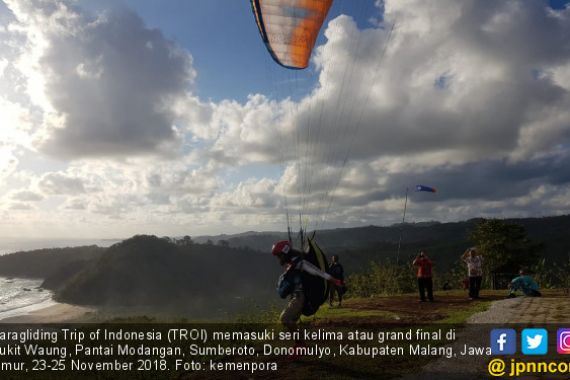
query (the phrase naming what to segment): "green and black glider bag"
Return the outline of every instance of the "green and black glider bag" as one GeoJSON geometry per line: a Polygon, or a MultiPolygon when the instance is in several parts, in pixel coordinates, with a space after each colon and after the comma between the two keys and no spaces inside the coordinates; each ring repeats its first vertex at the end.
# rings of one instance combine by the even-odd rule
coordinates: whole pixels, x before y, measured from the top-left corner
{"type": "MultiPolygon", "coordinates": [[[[316,313],[319,308],[325,301],[328,297],[329,291],[329,282],[321,277],[308,274],[303,272],[303,286],[305,298],[305,303],[302,312],[304,316],[310,316],[316,313]]],[[[308,241],[308,250],[305,252],[304,259],[314,265],[322,271],[326,273],[328,268],[328,263],[326,257],[320,248],[313,239],[309,238],[308,241]]]]}

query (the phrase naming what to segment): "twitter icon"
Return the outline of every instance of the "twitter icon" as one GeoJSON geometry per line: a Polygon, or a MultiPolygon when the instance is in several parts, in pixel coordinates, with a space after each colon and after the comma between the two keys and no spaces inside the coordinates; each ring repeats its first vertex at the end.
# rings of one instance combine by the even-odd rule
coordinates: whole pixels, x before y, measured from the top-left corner
{"type": "Polygon", "coordinates": [[[547,353],[548,349],[548,334],[547,330],[543,329],[525,329],[522,331],[521,338],[522,342],[521,343],[522,353],[526,355],[543,355],[547,353]]]}

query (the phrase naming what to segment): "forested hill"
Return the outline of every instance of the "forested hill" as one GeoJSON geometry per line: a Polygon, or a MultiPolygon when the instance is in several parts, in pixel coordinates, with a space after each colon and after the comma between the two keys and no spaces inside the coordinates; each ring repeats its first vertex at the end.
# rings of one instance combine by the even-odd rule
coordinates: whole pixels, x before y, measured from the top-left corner
{"type": "Polygon", "coordinates": [[[58,301],[76,304],[134,308],[146,311],[177,312],[199,317],[218,316],[238,310],[249,310],[256,306],[264,306],[276,300],[275,284],[282,269],[274,257],[248,248],[233,248],[217,245],[203,244],[144,235],[138,235],[107,248],[100,248],[96,246],[29,251],[0,256],[0,276],[44,278],[42,287],[53,290],[58,301]]]}
{"type": "MultiPolygon", "coordinates": [[[[461,253],[474,243],[468,241],[468,234],[481,219],[473,219],[467,221],[452,223],[441,223],[435,222],[398,225],[385,227],[371,226],[317,231],[316,240],[329,255],[334,253],[342,255],[342,260],[349,270],[356,271],[366,267],[370,261],[390,259],[395,260],[398,252],[398,242],[401,236],[400,260],[406,260],[416,254],[419,249],[427,249],[440,266],[446,267],[456,261],[461,253]]],[[[59,271],[61,277],[82,268],[84,263],[100,257],[107,249],[94,246],[46,249],[16,253],[0,256],[0,275],[14,277],[26,277],[47,278],[59,271]]],[[[570,252],[570,215],[553,217],[516,219],[509,219],[504,222],[520,224],[525,227],[531,239],[544,245],[541,254],[549,260],[566,261],[570,252]]],[[[268,256],[271,246],[275,241],[288,238],[284,232],[247,232],[242,234],[195,237],[191,239],[196,245],[196,250],[204,250],[204,255],[209,248],[215,251],[233,248],[257,251],[268,256]]]]}
{"type": "Polygon", "coordinates": [[[212,245],[192,244],[176,244],[168,239],[141,235],[126,240],[111,247],[99,258],[68,279],[59,279],[52,283],[59,283],[55,290],[58,300],[77,304],[138,307],[145,306],[168,310],[184,311],[194,314],[201,313],[205,315],[222,308],[226,311],[244,306],[246,302],[259,304],[275,299],[275,283],[281,269],[274,258],[249,249],[238,249],[212,245]]]}
{"type": "Polygon", "coordinates": [[[42,249],[29,251],[17,252],[0,256],[0,276],[13,277],[38,278],[44,279],[59,273],[61,275],[79,270],[87,263],[100,258],[106,249],[93,245],[91,246],[42,249]]]}
{"type": "MultiPolygon", "coordinates": [[[[317,231],[316,240],[328,254],[341,254],[344,262],[350,270],[360,270],[372,260],[396,259],[398,250],[398,242],[401,236],[400,260],[406,260],[417,254],[418,249],[427,249],[442,268],[446,268],[456,262],[465,249],[474,244],[468,240],[468,234],[481,219],[472,219],[467,221],[448,223],[440,223],[436,222],[396,225],[385,227],[371,226],[317,231]]],[[[504,219],[505,222],[518,224],[524,226],[532,240],[545,244],[541,254],[549,260],[567,260],[570,252],[570,215],[536,218],[504,219]]],[[[247,247],[267,253],[274,241],[287,238],[286,233],[270,232],[251,232],[241,234],[198,237],[194,240],[201,242],[209,240],[214,244],[226,244],[232,247],[247,247]]]]}
{"type": "MultiPolygon", "coordinates": [[[[74,303],[92,305],[135,306],[144,305],[164,308],[181,306],[196,310],[212,310],[223,306],[245,304],[246,300],[275,300],[275,283],[281,269],[269,252],[271,245],[277,240],[286,238],[284,233],[248,233],[205,238],[206,243],[200,244],[202,238],[175,239],[141,235],[128,239],[109,248],[85,247],[40,250],[0,256],[0,276],[45,278],[44,287],[55,290],[58,300],[74,303]]],[[[371,261],[382,262],[396,259],[400,235],[402,240],[399,258],[401,263],[409,262],[419,249],[426,249],[440,274],[454,266],[465,249],[473,245],[468,239],[468,234],[480,220],[474,219],[466,222],[409,224],[387,227],[372,226],[356,228],[319,231],[316,236],[318,242],[328,255],[339,254],[348,274],[367,270],[371,261]]],[[[524,226],[533,242],[543,244],[539,254],[551,264],[567,261],[570,250],[570,216],[505,220],[505,222],[524,226]]]]}

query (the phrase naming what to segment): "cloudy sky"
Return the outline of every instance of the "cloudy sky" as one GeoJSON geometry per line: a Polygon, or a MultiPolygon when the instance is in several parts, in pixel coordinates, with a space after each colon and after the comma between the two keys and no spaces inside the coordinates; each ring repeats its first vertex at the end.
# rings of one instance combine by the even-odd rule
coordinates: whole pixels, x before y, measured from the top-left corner
{"type": "Polygon", "coordinates": [[[248,1],[118,0],[0,0],[0,237],[121,238],[142,232],[163,235],[230,233],[251,230],[285,230],[288,209],[293,229],[298,229],[299,220],[310,229],[376,224],[387,225],[400,222],[406,188],[421,184],[437,187],[437,194],[409,192],[408,221],[453,221],[476,217],[513,217],[558,215],[570,212],[570,8],[562,1],[522,0],[388,0],[336,1],[322,29],[307,71],[285,70],[273,62],[261,41],[248,1]]]}

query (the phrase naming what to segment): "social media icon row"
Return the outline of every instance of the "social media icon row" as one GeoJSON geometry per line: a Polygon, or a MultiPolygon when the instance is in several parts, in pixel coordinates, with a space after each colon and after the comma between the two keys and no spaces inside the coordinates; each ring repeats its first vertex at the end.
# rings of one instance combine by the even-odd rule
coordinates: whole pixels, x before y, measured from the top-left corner
{"type": "Polygon", "coordinates": [[[557,332],[557,352],[560,354],[570,354],[570,329],[566,328],[560,328],[557,332]]]}
{"type": "MultiPolygon", "coordinates": [[[[548,351],[548,333],[546,329],[530,328],[528,329],[523,329],[521,336],[521,352],[526,355],[545,355],[548,351]]],[[[516,353],[517,345],[517,335],[515,329],[493,329],[490,336],[491,350],[492,354],[497,355],[510,355],[516,353]]],[[[557,332],[557,352],[560,354],[570,354],[570,329],[566,328],[560,328],[557,332]]]]}

